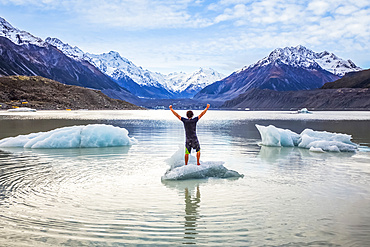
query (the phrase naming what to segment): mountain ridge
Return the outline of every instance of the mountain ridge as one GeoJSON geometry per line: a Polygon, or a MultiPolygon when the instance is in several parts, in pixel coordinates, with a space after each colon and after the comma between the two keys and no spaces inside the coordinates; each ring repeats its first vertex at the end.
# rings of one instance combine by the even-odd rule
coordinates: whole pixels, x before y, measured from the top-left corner
{"type": "Polygon", "coordinates": [[[263,66],[272,62],[279,60],[283,63],[294,67],[315,68],[319,67],[332,73],[339,76],[344,76],[345,73],[363,70],[354,64],[350,59],[346,60],[342,59],[338,57],[333,53],[326,51],[321,52],[317,53],[301,45],[299,45],[295,47],[275,48],[268,56],[260,60],[253,64],[244,67],[236,72],[240,72],[246,69],[257,66],[263,66]]]}
{"type": "Polygon", "coordinates": [[[357,72],[350,72],[348,73],[340,79],[333,82],[329,82],[325,84],[320,88],[323,89],[328,89],[349,88],[370,88],[370,69],[369,69],[357,72]]]}
{"type": "Polygon", "coordinates": [[[113,95],[117,98],[133,102],[137,102],[138,98],[130,93],[128,90],[120,86],[109,77],[103,73],[87,61],[73,59],[67,56],[55,47],[25,31],[21,31],[10,24],[4,19],[0,17],[0,75],[7,76],[14,75],[41,76],[61,82],[68,85],[74,85],[101,90],[104,93],[113,95]]]}
{"type": "Polygon", "coordinates": [[[247,91],[253,88],[268,89],[279,91],[302,90],[309,90],[319,88],[327,82],[335,81],[340,78],[341,73],[362,70],[351,62],[339,58],[332,53],[326,52],[316,53],[300,45],[295,47],[278,48],[272,51],[269,55],[253,64],[236,71],[229,76],[202,89],[194,98],[199,99],[209,99],[230,100],[247,91]],[[333,65],[336,69],[337,75],[327,70],[322,68],[322,66],[333,71],[333,65]]]}
{"type": "Polygon", "coordinates": [[[134,92],[141,97],[151,97],[156,96],[162,98],[169,98],[192,97],[201,89],[225,76],[210,68],[206,69],[201,68],[191,73],[176,72],[166,75],[157,72],[153,72],[136,65],[126,58],[122,57],[118,52],[112,51],[107,53],[97,54],[84,53],[81,49],[66,44],[57,38],[51,38],[49,37],[45,40],[50,44],[55,46],[67,55],[76,60],[84,60],[88,61],[104,73],[111,77],[120,85],[134,92]],[[135,85],[131,82],[127,84],[127,78],[131,78],[137,85],[135,85]],[[155,91],[154,93],[149,91],[155,91]]]}
{"type": "Polygon", "coordinates": [[[311,110],[370,110],[370,88],[350,88],[328,89],[320,89],[301,91],[276,91],[268,89],[259,89],[255,88],[246,92],[231,100],[225,101],[224,104],[219,108],[224,109],[239,109],[260,110],[296,110],[304,108],[311,110]]]}

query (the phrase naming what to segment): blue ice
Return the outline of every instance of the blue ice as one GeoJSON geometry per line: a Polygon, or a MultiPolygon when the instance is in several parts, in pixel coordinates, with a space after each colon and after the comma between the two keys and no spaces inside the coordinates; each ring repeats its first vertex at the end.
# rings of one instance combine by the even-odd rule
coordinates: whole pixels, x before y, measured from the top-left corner
{"type": "Polygon", "coordinates": [[[56,129],[46,132],[33,133],[26,135],[20,135],[16,137],[11,137],[0,140],[0,147],[13,147],[36,148],[81,148],[104,147],[123,146],[135,144],[137,142],[135,139],[128,136],[128,131],[124,128],[115,127],[110,125],[98,124],[91,124],[93,125],[88,125],[65,127],[56,129]]]}
{"type": "Polygon", "coordinates": [[[266,126],[256,125],[256,126],[261,136],[262,141],[261,144],[267,146],[279,146],[288,147],[297,146],[303,148],[310,149],[310,151],[319,152],[329,151],[330,152],[354,152],[358,149],[358,145],[351,141],[352,137],[351,135],[339,133],[334,133],[323,131],[315,131],[310,129],[306,129],[299,134],[287,129],[278,128],[272,125],[266,126]]]}

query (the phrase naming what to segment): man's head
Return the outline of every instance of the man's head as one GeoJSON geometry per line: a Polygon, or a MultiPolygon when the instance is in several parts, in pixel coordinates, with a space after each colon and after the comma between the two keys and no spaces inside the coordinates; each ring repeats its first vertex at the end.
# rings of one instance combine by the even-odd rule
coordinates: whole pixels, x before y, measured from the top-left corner
{"type": "Polygon", "coordinates": [[[188,111],[187,111],[186,115],[189,119],[193,117],[194,115],[192,111],[190,110],[188,111]]]}

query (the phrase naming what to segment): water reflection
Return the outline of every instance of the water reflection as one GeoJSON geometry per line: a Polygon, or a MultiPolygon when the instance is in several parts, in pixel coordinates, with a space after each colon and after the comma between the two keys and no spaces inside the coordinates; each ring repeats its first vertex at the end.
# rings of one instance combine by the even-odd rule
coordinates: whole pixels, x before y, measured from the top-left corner
{"type": "Polygon", "coordinates": [[[199,217],[198,209],[200,205],[200,194],[199,185],[197,185],[195,195],[192,195],[191,190],[190,193],[188,188],[185,188],[185,213],[184,234],[185,232],[184,240],[185,240],[184,244],[196,244],[196,241],[195,241],[197,233],[197,222],[196,222],[199,217]]]}
{"type": "Polygon", "coordinates": [[[279,147],[261,146],[260,152],[259,152],[258,156],[260,159],[269,163],[274,163],[279,162],[282,160],[288,161],[293,159],[292,163],[297,163],[297,159],[305,158],[315,158],[324,159],[330,157],[350,157],[356,154],[353,152],[326,152],[322,153],[312,152],[307,149],[300,148],[296,147],[279,147]]]}
{"type": "Polygon", "coordinates": [[[101,159],[124,154],[128,154],[129,150],[130,150],[131,146],[118,146],[116,147],[112,147],[90,148],[59,148],[41,149],[19,148],[6,148],[2,147],[0,150],[0,155],[1,152],[9,154],[14,153],[26,153],[45,156],[52,158],[65,158],[88,157],[95,157],[101,159]]]}
{"type": "Polygon", "coordinates": [[[200,188],[201,184],[207,184],[209,180],[205,179],[200,180],[193,180],[171,181],[165,180],[161,182],[168,188],[177,190],[179,195],[184,196],[185,207],[184,222],[184,235],[183,240],[184,238],[183,244],[197,244],[197,240],[196,238],[199,233],[197,220],[201,218],[200,211],[199,206],[200,208],[201,197],[200,188]]]}

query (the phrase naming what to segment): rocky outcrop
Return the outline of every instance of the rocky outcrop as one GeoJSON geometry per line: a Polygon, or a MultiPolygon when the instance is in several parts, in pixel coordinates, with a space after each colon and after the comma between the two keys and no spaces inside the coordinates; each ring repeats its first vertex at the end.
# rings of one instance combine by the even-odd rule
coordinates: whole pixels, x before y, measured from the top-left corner
{"type": "Polygon", "coordinates": [[[7,76],[5,77],[0,77],[0,105],[4,108],[20,107],[23,106],[34,108],[38,110],[81,109],[97,110],[130,109],[143,109],[125,101],[110,98],[98,90],[89,89],[77,86],[63,84],[56,81],[38,76],[7,76]]]}
{"type": "Polygon", "coordinates": [[[322,89],[326,89],[347,88],[370,88],[370,69],[369,69],[357,72],[352,72],[348,73],[342,78],[333,82],[329,82],[323,85],[322,89]]]}

